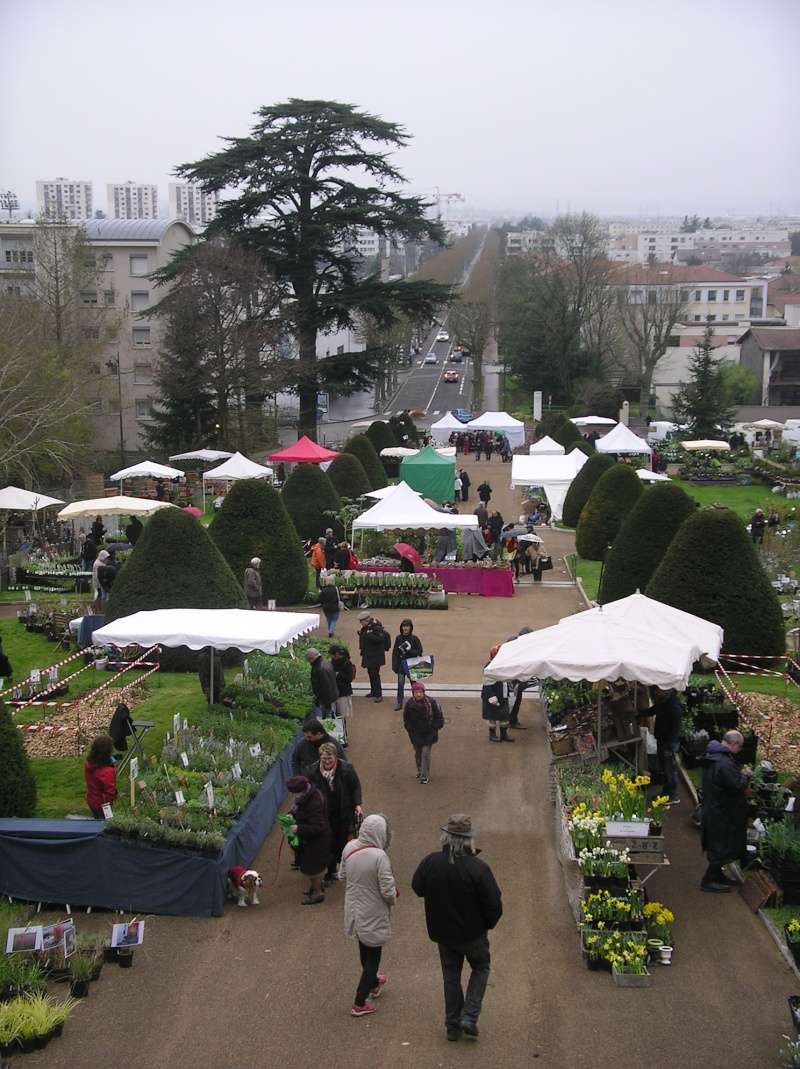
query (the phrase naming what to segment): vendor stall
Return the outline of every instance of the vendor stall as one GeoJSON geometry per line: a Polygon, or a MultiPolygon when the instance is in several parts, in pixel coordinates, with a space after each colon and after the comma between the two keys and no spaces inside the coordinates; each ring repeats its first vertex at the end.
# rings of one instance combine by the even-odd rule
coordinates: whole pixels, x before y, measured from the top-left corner
{"type": "Polygon", "coordinates": [[[450,413],[447,413],[439,420],[433,423],[430,428],[430,432],[434,442],[445,443],[449,442],[450,436],[454,433],[459,434],[467,432],[465,424],[450,413]]]}
{"type": "Polygon", "coordinates": [[[561,519],[564,500],[571,483],[587,459],[586,455],[576,448],[566,456],[544,455],[515,455],[512,459],[511,486],[540,487],[546,495],[553,517],[557,521],[561,519]]]}
{"type": "MultiPolygon", "coordinates": [[[[513,572],[509,566],[502,565],[484,566],[467,562],[457,565],[441,564],[414,568],[416,573],[428,576],[440,583],[445,593],[458,593],[475,594],[488,597],[510,597],[514,596],[513,572]]],[[[396,566],[379,565],[366,561],[358,564],[358,571],[379,572],[396,572],[396,566]]]]}
{"type": "Polygon", "coordinates": [[[402,481],[393,488],[394,492],[387,495],[353,521],[353,530],[430,530],[478,527],[478,518],[474,515],[453,514],[438,511],[423,501],[420,495],[402,481]]]}
{"type": "Polygon", "coordinates": [[[147,478],[173,480],[184,476],[184,471],[150,461],[146,461],[118,471],[109,476],[110,480],[120,483],[120,493],[123,493],[124,479],[147,478]]]}
{"type": "Polygon", "coordinates": [[[545,436],[529,446],[529,455],[541,456],[544,455],[565,455],[565,448],[549,436],[545,436]]]}
{"type": "Polygon", "coordinates": [[[524,445],[525,441],[525,422],[516,419],[505,412],[484,412],[483,414],[463,426],[464,430],[469,431],[482,430],[505,434],[513,450],[524,445]]]}
{"type": "Polygon", "coordinates": [[[151,499],[136,498],[123,495],[115,495],[109,497],[83,500],[71,503],[64,508],[57,514],[60,520],[69,520],[99,516],[147,516],[163,508],[170,508],[177,507],[168,502],[151,499]]]}
{"type": "Polygon", "coordinates": [[[630,430],[626,425],[620,423],[596,442],[595,447],[598,452],[619,455],[644,455],[651,456],[652,448],[645,439],[640,437],[630,430]]]}
{"type": "Polygon", "coordinates": [[[269,454],[269,460],[278,463],[319,463],[334,460],[339,454],[335,451],[322,446],[303,435],[292,445],[283,449],[269,454]]]}
{"type": "Polygon", "coordinates": [[[404,458],[400,465],[400,477],[411,489],[419,491],[423,496],[440,504],[453,501],[454,497],[455,471],[455,461],[442,456],[431,447],[427,446],[414,455],[404,458]]]}
{"type": "Polygon", "coordinates": [[[221,450],[203,448],[169,456],[169,461],[197,460],[197,461],[210,463],[223,461],[233,456],[232,452],[221,450]]]}

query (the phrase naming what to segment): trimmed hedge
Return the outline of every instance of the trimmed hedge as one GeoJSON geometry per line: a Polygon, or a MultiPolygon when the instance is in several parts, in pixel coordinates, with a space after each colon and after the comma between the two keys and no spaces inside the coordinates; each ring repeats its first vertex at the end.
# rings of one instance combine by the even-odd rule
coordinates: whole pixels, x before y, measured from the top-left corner
{"type": "Polygon", "coordinates": [[[780,602],[770,583],[744,524],[732,510],[725,508],[710,508],[694,513],[680,527],[646,590],[648,596],[718,624],[724,628],[724,650],[734,653],[761,655],[783,655],[786,650],[786,639],[780,602]]]}
{"type": "Polygon", "coordinates": [[[551,435],[556,442],[564,447],[567,453],[571,451],[575,446],[581,443],[588,444],[582,436],[580,431],[576,425],[569,420],[565,420],[563,424],[551,435]]]}
{"type": "MultiPolygon", "coordinates": [[[[576,531],[576,546],[578,554],[586,560],[603,560],[609,545],[613,543],[622,523],[636,503],[642,492],[642,483],[631,466],[621,463],[616,463],[601,476],[581,512],[576,531]]],[[[583,467],[588,467],[590,460],[583,467]]]]}
{"type": "Polygon", "coordinates": [[[565,498],[562,515],[563,524],[576,528],[582,510],[589,498],[595,485],[602,475],[614,465],[614,459],[608,454],[594,453],[583,466],[570,485],[565,498]]]}
{"type": "Polygon", "coordinates": [[[348,453],[340,453],[338,457],[332,462],[326,473],[334,487],[342,498],[356,499],[371,491],[370,480],[361,462],[355,455],[348,453]]]}
{"type": "MultiPolygon", "coordinates": [[[[106,607],[105,618],[107,623],[140,611],[174,608],[247,608],[248,604],[239,581],[206,530],[195,518],[179,509],[167,508],[157,512],[149,519],[134,549],[116,577],[106,607]]],[[[198,654],[185,648],[163,649],[160,661],[165,670],[196,671],[198,654]]]]}
{"type": "Polygon", "coordinates": [[[328,510],[339,510],[341,506],[341,499],[328,476],[317,464],[304,463],[297,464],[291,474],[287,479],[282,491],[283,501],[296,530],[301,539],[317,538],[330,526],[336,531],[339,525],[323,513],[328,510]]]}
{"type": "Polygon", "coordinates": [[[370,481],[370,489],[381,489],[387,485],[387,477],[380,458],[371,441],[366,435],[360,434],[353,437],[345,444],[344,451],[355,456],[361,463],[370,481]]]}
{"type": "Polygon", "coordinates": [[[260,557],[264,603],[273,597],[280,606],[301,603],[307,590],[308,570],[300,539],[279,493],[266,479],[236,481],[207,530],[234,573],[243,582],[245,569],[252,557],[260,557]]]}
{"type": "Polygon", "coordinates": [[[631,510],[621,526],[607,557],[598,601],[605,603],[623,598],[638,591],[644,591],[682,523],[697,508],[696,501],[675,484],[659,483],[646,490],[631,510]]]}
{"type": "Polygon", "coordinates": [[[3,772],[0,776],[0,818],[29,818],[35,815],[37,795],[36,784],[25,750],[22,734],[14,723],[10,713],[4,704],[0,701],[0,768],[3,772]]]}
{"type": "Polygon", "coordinates": [[[375,420],[366,431],[366,435],[372,443],[376,452],[380,456],[381,449],[397,447],[399,443],[397,438],[389,423],[385,421],[375,420]]]}

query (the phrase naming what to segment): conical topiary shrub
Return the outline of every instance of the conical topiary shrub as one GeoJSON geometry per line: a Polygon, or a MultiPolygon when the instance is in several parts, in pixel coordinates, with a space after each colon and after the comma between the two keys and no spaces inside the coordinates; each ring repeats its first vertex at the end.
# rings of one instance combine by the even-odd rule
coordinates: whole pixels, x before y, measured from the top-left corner
{"type": "Polygon", "coordinates": [[[37,794],[36,783],[25,750],[22,734],[14,723],[10,713],[4,704],[0,702],[0,787],[0,818],[27,818],[35,816],[37,794]]]}
{"type": "Polygon", "coordinates": [[[615,464],[613,458],[607,454],[595,453],[583,466],[571,483],[565,497],[562,513],[562,522],[571,527],[576,527],[582,510],[599,478],[615,464]]]}
{"type": "Polygon", "coordinates": [[[365,435],[356,435],[346,443],[344,451],[357,457],[360,461],[366,472],[373,490],[382,488],[387,485],[387,478],[382,463],[369,438],[365,435]]]}
{"type": "Polygon", "coordinates": [[[675,534],[685,519],[696,510],[696,502],[677,485],[670,483],[659,483],[644,491],[622,524],[607,556],[599,598],[601,604],[617,600],[639,591],[644,591],[664,556],[675,534]]]}
{"type": "Polygon", "coordinates": [[[729,652],[764,656],[784,654],[786,649],[785,629],[778,596],[771,586],[755,548],[741,520],[731,509],[711,508],[696,512],[688,517],[678,530],[646,590],[648,596],[718,624],[724,628],[724,649],[729,652]]]}
{"type": "Polygon", "coordinates": [[[380,455],[380,451],[385,448],[390,448],[397,447],[399,443],[394,432],[387,421],[376,420],[369,427],[366,432],[366,436],[370,439],[377,454],[380,455]]]}
{"type": "Polygon", "coordinates": [[[326,473],[334,487],[342,498],[355,499],[361,497],[372,489],[368,476],[360,460],[351,453],[340,453],[338,457],[332,462],[326,473]]]}
{"type": "Polygon", "coordinates": [[[631,466],[617,462],[601,476],[581,512],[576,531],[576,547],[579,555],[586,560],[603,560],[608,548],[613,542],[622,523],[642,493],[642,483],[631,466]]]}
{"type": "Polygon", "coordinates": [[[332,527],[336,533],[340,534],[339,525],[329,516],[324,515],[327,510],[341,510],[341,499],[328,476],[315,464],[298,464],[286,481],[282,491],[283,500],[289,515],[299,536],[303,539],[315,538],[323,534],[328,527],[332,527]]]}
{"type": "Polygon", "coordinates": [[[234,484],[208,529],[211,536],[236,577],[243,581],[245,568],[253,557],[260,557],[263,595],[264,602],[272,598],[280,605],[300,604],[307,590],[308,568],[301,541],[279,493],[266,479],[241,480],[234,484]]]}
{"type": "MultiPolygon", "coordinates": [[[[106,608],[106,623],[137,612],[173,608],[247,608],[248,604],[238,580],[206,530],[195,518],[179,509],[166,508],[155,513],[145,526],[130,557],[115,579],[106,608]]],[[[168,670],[189,671],[197,668],[197,653],[184,648],[162,650],[161,666],[168,670]]]]}
{"type": "Polygon", "coordinates": [[[570,452],[577,444],[586,442],[577,426],[570,420],[566,419],[563,424],[556,429],[552,436],[554,440],[565,448],[566,452],[570,452]]]}

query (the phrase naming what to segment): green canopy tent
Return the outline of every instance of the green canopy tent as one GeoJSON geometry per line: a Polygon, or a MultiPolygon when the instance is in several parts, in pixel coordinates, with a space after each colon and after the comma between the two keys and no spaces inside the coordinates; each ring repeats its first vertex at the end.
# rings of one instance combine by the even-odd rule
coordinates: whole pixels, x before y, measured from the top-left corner
{"type": "Polygon", "coordinates": [[[455,468],[455,460],[441,456],[431,446],[427,446],[414,455],[404,458],[400,466],[400,479],[413,489],[419,491],[423,496],[440,504],[454,499],[455,468]]]}

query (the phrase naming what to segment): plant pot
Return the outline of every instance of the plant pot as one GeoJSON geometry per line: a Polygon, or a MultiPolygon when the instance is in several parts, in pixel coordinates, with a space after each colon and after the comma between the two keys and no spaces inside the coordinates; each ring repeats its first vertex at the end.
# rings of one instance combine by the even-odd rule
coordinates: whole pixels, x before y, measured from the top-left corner
{"type": "Polygon", "coordinates": [[[583,878],[586,889],[599,890],[604,889],[610,892],[617,891],[626,891],[631,883],[628,877],[584,876],[583,878]]]}
{"type": "Polygon", "coordinates": [[[116,963],[118,959],[118,953],[117,949],[106,945],[103,949],[103,954],[105,962],[112,963],[116,963]]]}
{"type": "Polygon", "coordinates": [[[39,1050],[44,1049],[48,1044],[50,1040],[50,1032],[33,1037],[34,1049],[39,1050]]]}
{"type": "Polygon", "coordinates": [[[89,992],[89,980],[73,980],[70,985],[70,994],[75,998],[84,998],[88,996],[89,992]]]}
{"type": "Polygon", "coordinates": [[[672,962],[673,946],[663,945],[662,946],[659,951],[659,963],[666,966],[670,966],[672,962]]]}
{"type": "Polygon", "coordinates": [[[36,1048],[35,1043],[36,1041],[34,1037],[26,1037],[24,1038],[20,1037],[17,1041],[17,1048],[20,1053],[32,1053],[36,1048]]]}
{"type": "Polygon", "coordinates": [[[648,939],[647,942],[648,955],[650,961],[655,961],[660,960],[660,951],[663,945],[663,941],[659,939],[648,939]]]}
{"type": "Polygon", "coordinates": [[[800,939],[798,939],[796,935],[792,937],[787,930],[786,924],[784,927],[784,933],[787,946],[792,955],[793,958],[796,965],[800,966],[800,939]]]}
{"type": "Polygon", "coordinates": [[[117,954],[117,962],[121,968],[131,968],[134,960],[134,955],[132,950],[128,950],[118,949],[117,954]]]}
{"type": "Polygon", "coordinates": [[[620,972],[613,968],[612,971],[612,976],[614,984],[619,987],[634,988],[642,988],[651,986],[652,980],[650,973],[646,971],[641,974],[637,974],[620,972]]]}

